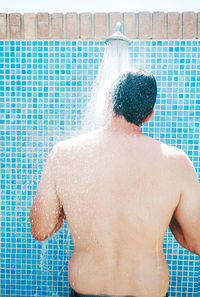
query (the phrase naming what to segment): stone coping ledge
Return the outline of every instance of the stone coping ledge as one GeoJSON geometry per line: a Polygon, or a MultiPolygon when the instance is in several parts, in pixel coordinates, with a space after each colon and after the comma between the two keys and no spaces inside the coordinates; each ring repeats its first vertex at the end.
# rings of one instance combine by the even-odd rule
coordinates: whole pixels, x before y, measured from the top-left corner
{"type": "Polygon", "coordinates": [[[137,13],[131,12],[119,13],[121,12],[103,13],[65,13],[54,13],[50,14],[46,12],[38,13],[26,13],[22,14],[18,13],[12,13],[8,14],[4,13],[0,13],[0,40],[84,40],[105,40],[106,37],[114,33],[116,24],[120,20],[122,23],[122,29],[124,34],[132,40],[136,39],[147,40],[192,39],[190,40],[200,39],[200,12],[185,12],[181,13],[177,12],[153,12],[144,11],[137,13]]]}

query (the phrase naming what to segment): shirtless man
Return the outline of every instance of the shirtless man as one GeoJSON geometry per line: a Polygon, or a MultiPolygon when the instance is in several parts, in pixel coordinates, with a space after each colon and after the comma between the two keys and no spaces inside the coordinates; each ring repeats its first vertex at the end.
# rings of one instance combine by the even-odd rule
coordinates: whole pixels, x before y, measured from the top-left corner
{"type": "Polygon", "coordinates": [[[163,252],[163,240],[169,225],[178,242],[186,249],[200,256],[200,186],[194,167],[185,153],[180,149],[172,147],[145,135],[141,131],[142,123],[149,120],[153,113],[157,90],[155,78],[146,72],[142,71],[128,71],[120,76],[111,89],[109,95],[112,106],[111,116],[104,128],[90,133],[57,143],[53,148],[48,157],[30,214],[32,235],[39,241],[43,241],[57,231],[62,226],[66,217],[70,229],[74,245],[74,250],[69,265],[69,280],[72,288],[71,296],[94,295],[148,297],[162,297],[166,295],[169,283],[169,276],[168,267],[163,252]]]}

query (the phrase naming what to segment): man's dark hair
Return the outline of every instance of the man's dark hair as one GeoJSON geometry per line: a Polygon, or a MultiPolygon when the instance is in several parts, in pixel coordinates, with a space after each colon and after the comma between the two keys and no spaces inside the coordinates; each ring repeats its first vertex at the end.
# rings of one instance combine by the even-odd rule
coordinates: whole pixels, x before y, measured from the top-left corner
{"type": "Polygon", "coordinates": [[[113,110],[116,115],[120,115],[124,116],[127,121],[135,124],[139,127],[142,123],[153,110],[156,101],[157,91],[157,86],[156,81],[153,75],[145,71],[141,70],[131,70],[133,71],[128,71],[120,75],[114,83],[111,88],[110,93],[113,103],[113,110]]]}

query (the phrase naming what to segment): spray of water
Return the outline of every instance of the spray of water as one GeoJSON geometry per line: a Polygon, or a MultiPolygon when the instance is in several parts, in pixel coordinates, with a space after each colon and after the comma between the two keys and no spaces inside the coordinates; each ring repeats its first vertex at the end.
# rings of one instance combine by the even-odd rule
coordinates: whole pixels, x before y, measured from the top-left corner
{"type": "Polygon", "coordinates": [[[121,40],[110,40],[105,46],[105,50],[103,58],[99,68],[99,70],[91,92],[91,97],[88,104],[85,116],[82,122],[82,132],[87,132],[102,127],[105,121],[106,113],[106,103],[108,99],[108,93],[111,86],[119,74],[129,69],[129,52],[128,48],[129,44],[121,40]]]}

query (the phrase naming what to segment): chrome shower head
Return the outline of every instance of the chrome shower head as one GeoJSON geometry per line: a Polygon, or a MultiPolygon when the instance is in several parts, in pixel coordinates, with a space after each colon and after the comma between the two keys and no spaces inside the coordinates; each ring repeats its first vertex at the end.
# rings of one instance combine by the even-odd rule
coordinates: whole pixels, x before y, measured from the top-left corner
{"type": "Polygon", "coordinates": [[[114,34],[108,37],[105,41],[106,44],[113,40],[118,40],[123,42],[127,42],[129,44],[132,42],[123,34],[122,34],[121,30],[122,32],[122,26],[121,22],[118,22],[116,25],[116,30],[114,34]]]}

